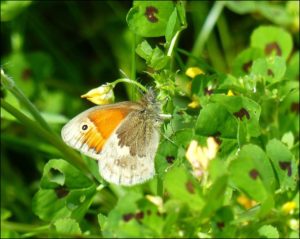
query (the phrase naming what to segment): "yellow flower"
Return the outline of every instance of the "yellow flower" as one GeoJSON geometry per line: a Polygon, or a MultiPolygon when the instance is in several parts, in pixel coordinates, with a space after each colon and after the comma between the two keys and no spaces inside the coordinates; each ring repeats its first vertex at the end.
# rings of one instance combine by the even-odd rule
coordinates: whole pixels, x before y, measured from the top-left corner
{"type": "Polygon", "coordinates": [[[193,78],[197,76],[197,75],[204,74],[204,73],[200,68],[196,67],[190,67],[186,70],[185,74],[190,77],[193,78]]]}
{"type": "Polygon", "coordinates": [[[234,96],[234,94],[230,89],[227,94],[227,96],[234,96]]]}
{"type": "Polygon", "coordinates": [[[283,208],[281,208],[284,213],[289,214],[293,214],[294,210],[296,207],[296,203],[293,201],[289,201],[291,202],[287,202],[281,207],[283,208]]]}
{"type": "Polygon", "coordinates": [[[80,98],[85,98],[95,104],[100,105],[112,103],[114,102],[114,97],[113,88],[111,85],[107,84],[104,84],[100,86],[100,87],[92,89],[85,94],[80,96],[82,97],[80,98]]]}
{"type": "Polygon", "coordinates": [[[188,104],[189,107],[194,109],[200,106],[199,101],[197,100],[193,100],[192,102],[188,104]]]}
{"type": "Polygon", "coordinates": [[[194,109],[199,107],[200,105],[199,98],[194,95],[192,97],[192,102],[188,104],[189,107],[194,109]]]}
{"type": "Polygon", "coordinates": [[[207,140],[207,146],[205,147],[199,146],[197,141],[193,140],[191,142],[187,150],[186,155],[187,160],[189,161],[193,169],[193,173],[196,178],[201,179],[202,175],[207,172],[208,165],[210,160],[214,158],[215,158],[216,155],[218,150],[218,145],[215,141],[213,137],[208,137],[207,140]]]}
{"type": "Polygon", "coordinates": [[[244,195],[240,195],[237,199],[237,202],[241,205],[246,209],[249,209],[256,205],[258,203],[255,201],[250,199],[244,195]]]}

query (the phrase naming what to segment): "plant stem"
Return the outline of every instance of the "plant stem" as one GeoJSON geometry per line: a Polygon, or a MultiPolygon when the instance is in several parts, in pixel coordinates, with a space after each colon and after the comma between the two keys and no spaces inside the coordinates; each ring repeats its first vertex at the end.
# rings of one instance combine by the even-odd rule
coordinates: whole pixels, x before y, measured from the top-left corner
{"type": "Polygon", "coordinates": [[[4,73],[3,69],[1,69],[1,84],[3,84],[8,90],[12,92],[19,101],[21,103],[25,106],[32,115],[40,125],[50,132],[52,132],[52,130],[45,120],[44,119],[40,114],[38,110],[35,106],[35,105],[30,102],[29,100],[24,94],[16,85],[14,81],[8,76],[4,73]]]}
{"type": "Polygon", "coordinates": [[[58,136],[46,130],[21,112],[7,102],[2,99],[1,100],[1,107],[11,114],[22,123],[30,130],[49,142],[59,149],[61,153],[65,156],[67,161],[78,168],[81,171],[89,178],[91,178],[91,175],[87,166],[85,163],[77,153],[67,146],[66,145],[58,136]]]}
{"type": "MultiPolygon", "coordinates": [[[[218,1],[214,3],[214,5],[208,15],[202,29],[199,34],[195,42],[195,44],[192,50],[192,55],[199,56],[202,52],[205,44],[207,40],[223,9],[226,2],[224,1],[218,1]]],[[[187,64],[189,66],[193,64],[194,60],[191,58],[189,58],[187,64]]]]}
{"type": "Polygon", "coordinates": [[[98,235],[93,234],[87,235],[75,235],[58,233],[51,227],[54,226],[49,224],[40,226],[38,225],[32,225],[21,223],[10,222],[6,221],[2,221],[1,224],[1,229],[5,229],[13,231],[24,232],[28,232],[32,235],[46,235],[51,237],[51,235],[54,236],[60,235],[63,238],[79,238],[77,237],[84,238],[102,238],[98,235]]]}
{"type": "MultiPolygon", "coordinates": [[[[131,66],[130,79],[134,82],[136,82],[136,54],[135,49],[136,51],[136,45],[137,37],[135,33],[133,33],[132,43],[131,50],[131,66]]],[[[131,89],[130,92],[130,99],[135,100],[136,100],[136,90],[132,87],[128,88],[131,89]]]]}
{"type": "Polygon", "coordinates": [[[172,38],[169,49],[168,48],[167,56],[171,57],[176,43],[180,32],[182,31],[180,30],[178,31],[177,31],[173,38],[172,38]]]}
{"type": "Polygon", "coordinates": [[[131,53],[131,72],[130,76],[131,80],[136,81],[136,54],[135,50],[136,46],[136,34],[133,34],[132,46],[131,53]]]}
{"type": "Polygon", "coordinates": [[[126,83],[132,84],[137,86],[145,92],[147,92],[147,88],[143,86],[143,85],[136,81],[131,79],[126,78],[122,78],[120,79],[119,79],[111,83],[113,86],[114,88],[115,86],[115,85],[121,82],[126,83]]]}
{"type": "Polygon", "coordinates": [[[25,224],[21,223],[17,223],[5,221],[2,221],[2,223],[1,228],[15,231],[26,232],[33,232],[31,231],[45,232],[49,230],[50,229],[50,225],[46,225],[40,226],[25,224]]]}
{"type": "Polygon", "coordinates": [[[157,195],[161,197],[163,197],[163,182],[161,178],[159,177],[157,177],[157,195]]]}

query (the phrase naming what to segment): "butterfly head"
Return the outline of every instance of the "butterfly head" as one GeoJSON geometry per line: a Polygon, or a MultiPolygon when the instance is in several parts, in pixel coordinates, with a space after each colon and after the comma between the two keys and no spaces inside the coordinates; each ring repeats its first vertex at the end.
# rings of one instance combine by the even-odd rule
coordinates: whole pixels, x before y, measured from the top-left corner
{"type": "Polygon", "coordinates": [[[162,119],[160,117],[161,109],[161,105],[156,99],[156,95],[153,89],[154,88],[150,88],[146,94],[144,94],[140,101],[140,103],[142,106],[144,113],[148,116],[146,117],[155,120],[159,125],[162,121],[162,119]]]}

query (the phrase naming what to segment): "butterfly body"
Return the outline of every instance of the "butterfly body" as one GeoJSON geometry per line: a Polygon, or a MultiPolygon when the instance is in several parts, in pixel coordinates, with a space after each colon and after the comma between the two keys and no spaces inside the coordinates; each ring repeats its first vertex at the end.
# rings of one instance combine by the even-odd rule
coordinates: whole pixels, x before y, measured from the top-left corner
{"type": "Polygon", "coordinates": [[[105,180],[112,183],[123,185],[132,185],[141,183],[153,177],[155,173],[154,163],[154,159],[160,138],[159,129],[162,120],[160,116],[160,106],[156,103],[153,91],[149,91],[139,102],[122,102],[114,104],[99,106],[94,107],[85,111],[74,118],[64,126],[61,133],[64,141],[70,146],[82,152],[82,153],[98,160],[99,168],[100,173],[105,180]]]}

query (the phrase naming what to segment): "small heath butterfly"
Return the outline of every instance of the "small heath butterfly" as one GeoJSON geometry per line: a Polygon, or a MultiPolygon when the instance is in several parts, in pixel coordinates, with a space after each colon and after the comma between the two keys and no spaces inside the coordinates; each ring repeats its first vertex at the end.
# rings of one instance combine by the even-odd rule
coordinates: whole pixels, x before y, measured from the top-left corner
{"type": "Polygon", "coordinates": [[[151,88],[138,102],[131,102],[129,101],[106,105],[96,106],[89,109],[78,115],[67,123],[63,128],[61,132],[62,138],[69,146],[80,151],[84,154],[98,160],[99,168],[100,173],[105,180],[114,184],[130,186],[141,183],[153,177],[155,173],[154,160],[158,146],[160,137],[160,126],[163,120],[161,115],[160,106],[156,101],[154,92],[151,88]]]}

